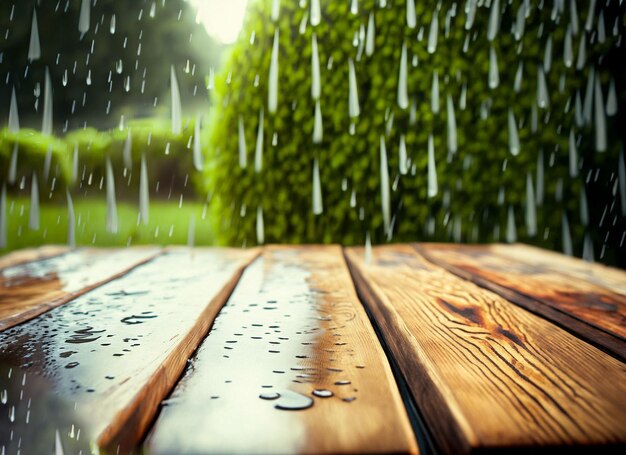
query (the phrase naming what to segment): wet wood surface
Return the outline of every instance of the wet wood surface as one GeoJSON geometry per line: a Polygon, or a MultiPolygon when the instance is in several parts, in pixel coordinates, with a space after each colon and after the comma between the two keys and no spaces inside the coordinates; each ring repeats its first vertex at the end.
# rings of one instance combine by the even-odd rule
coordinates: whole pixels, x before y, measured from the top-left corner
{"type": "MultiPolygon", "coordinates": [[[[83,440],[94,440],[111,453],[127,453],[144,435],[156,412],[158,405],[175,384],[192,353],[206,334],[213,319],[235,285],[243,268],[258,253],[254,250],[196,249],[192,251],[179,250],[166,253],[125,275],[48,312],[35,319],[0,333],[0,365],[10,366],[16,382],[24,376],[24,384],[34,383],[29,377],[49,378],[47,390],[36,389],[40,400],[53,398],[74,406],[64,406],[72,416],[73,428],[61,428],[63,438],[81,429],[83,440]]],[[[23,440],[22,453],[30,452],[23,446],[33,442],[27,438],[42,439],[47,432],[53,442],[57,423],[53,417],[36,424],[31,421],[43,417],[33,412],[29,426],[19,419],[7,423],[14,441],[23,440]],[[40,427],[35,435],[28,432],[40,427]]],[[[27,397],[18,402],[15,413],[25,415],[33,402],[27,397]]]]}
{"type": "Polygon", "coordinates": [[[146,444],[150,454],[242,453],[417,453],[417,446],[391,370],[373,329],[357,297],[340,247],[323,247],[265,248],[263,255],[248,268],[193,361],[193,365],[166,403],[146,444]]]}
{"type": "Polygon", "coordinates": [[[424,259],[409,245],[375,248],[369,265],[362,249],[347,249],[347,259],[353,271],[358,290],[373,314],[394,357],[402,370],[428,425],[443,451],[449,453],[471,452],[479,450],[560,446],[612,446],[626,443],[626,370],[623,363],[541,318],[530,313],[499,296],[458,277],[424,259]]]}
{"type": "Polygon", "coordinates": [[[150,260],[161,251],[155,248],[120,249],[110,250],[82,249],[67,252],[55,247],[23,253],[14,253],[12,261],[18,262],[0,270],[0,331],[4,330],[35,317],[109,281],[119,278],[133,268],[150,260]]]}
{"type": "Polygon", "coordinates": [[[62,254],[70,250],[68,247],[60,246],[54,246],[44,246],[37,248],[14,251],[5,255],[0,258],[0,270],[10,266],[13,266],[58,255],[62,254]]]}
{"type": "Polygon", "coordinates": [[[626,453],[626,368],[624,352],[626,272],[523,245],[464,246],[437,244],[379,246],[367,253],[362,248],[272,246],[257,250],[194,248],[69,249],[65,247],[46,247],[15,252],[0,258],[0,453],[91,453],[93,442],[109,453],[357,453],[429,453],[431,437],[442,453],[469,453],[496,450],[564,450],[626,453]]]}
{"type": "Polygon", "coordinates": [[[566,328],[582,338],[598,346],[622,360],[626,360],[626,273],[597,264],[591,264],[568,257],[521,245],[472,245],[418,244],[416,248],[431,261],[466,279],[470,280],[501,295],[509,300],[566,328]]]}

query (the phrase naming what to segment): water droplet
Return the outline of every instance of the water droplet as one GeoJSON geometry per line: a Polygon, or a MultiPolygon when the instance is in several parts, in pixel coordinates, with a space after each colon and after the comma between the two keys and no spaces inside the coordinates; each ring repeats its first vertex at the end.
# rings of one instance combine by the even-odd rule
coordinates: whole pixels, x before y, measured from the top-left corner
{"type": "Polygon", "coordinates": [[[278,97],[278,88],[279,56],[279,31],[276,27],[274,37],[269,71],[268,94],[268,111],[271,113],[275,113],[277,109],[278,97]]]}
{"type": "Polygon", "coordinates": [[[320,0],[311,0],[310,9],[310,21],[312,26],[316,26],[320,24],[321,20],[321,15],[320,0]]]}
{"type": "Polygon", "coordinates": [[[257,138],[255,150],[255,172],[259,173],[262,171],[263,163],[263,157],[264,135],[264,111],[262,107],[259,112],[259,121],[257,133],[257,138]]]}
{"type": "Polygon", "coordinates": [[[433,54],[436,52],[438,36],[438,15],[436,10],[435,10],[432,17],[430,26],[428,39],[427,50],[429,54],[433,54]]]}
{"type": "Polygon", "coordinates": [[[429,134],[428,141],[428,191],[427,193],[429,198],[435,197],[438,193],[438,183],[436,165],[435,161],[435,157],[434,142],[432,134],[429,134]]]}
{"type": "Polygon", "coordinates": [[[390,198],[389,175],[387,155],[384,137],[381,134],[380,139],[380,168],[381,190],[381,208],[383,216],[384,230],[388,237],[390,236],[390,198]]]}
{"type": "Polygon", "coordinates": [[[534,237],[537,233],[536,202],[534,192],[534,187],[531,174],[527,172],[526,191],[526,208],[525,217],[527,233],[528,237],[534,237]]]}
{"type": "Polygon", "coordinates": [[[565,211],[563,211],[562,216],[562,243],[563,253],[569,256],[573,256],[573,251],[571,235],[569,225],[568,219],[567,215],[565,211]]]}
{"type": "Polygon", "coordinates": [[[29,214],[29,229],[35,231],[39,230],[40,224],[39,192],[36,172],[33,172],[32,176],[31,185],[31,194],[29,214]]]}
{"type": "Polygon", "coordinates": [[[360,107],[357,88],[357,82],[355,69],[353,60],[349,58],[349,117],[353,119],[360,115],[360,107]]]}
{"type": "Polygon", "coordinates": [[[514,114],[512,108],[509,108],[508,115],[508,122],[509,144],[509,149],[510,153],[514,156],[518,155],[520,151],[520,145],[518,133],[517,126],[514,114]]]}
{"type": "Polygon", "coordinates": [[[140,179],[139,194],[139,220],[145,225],[147,225],[149,221],[149,184],[148,179],[147,166],[146,162],[145,155],[142,154],[141,163],[140,179]]]}
{"type": "Polygon", "coordinates": [[[439,81],[438,74],[437,70],[433,70],[433,74],[431,90],[431,110],[434,114],[438,114],[440,109],[439,96],[439,81]]]}
{"type": "Polygon", "coordinates": [[[79,19],[79,25],[78,29],[81,34],[85,34],[89,30],[90,26],[90,18],[91,0],[82,0],[79,19]]]}
{"type": "Polygon", "coordinates": [[[271,20],[275,22],[278,21],[280,12],[280,0],[274,0],[272,1],[271,14],[271,20]]]}
{"type": "Polygon", "coordinates": [[[257,209],[256,230],[257,240],[257,244],[259,245],[263,245],[265,240],[264,235],[264,226],[263,211],[261,206],[260,205],[257,209]]]}
{"type": "Polygon", "coordinates": [[[247,164],[247,151],[244,126],[243,119],[242,115],[239,115],[238,124],[238,144],[239,160],[239,164],[242,169],[246,168],[247,164]]]}
{"type": "Polygon", "coordinates": [[[323,208],[321,187],[318,160],[314,158],[313,173],[313,193],[312,197],[313,211],[314,215],[319,215],[323,213],[323,208]]]}
{"type": "Polygon", "coordinates": [[[595,150],[598,152],[605,152],[607,149],[607,139],[606,122],[605,109],[600,79],[598,76],[595,80],[595,91],[594,96],[595,100],[594,107],[594,113],[595,145],[595,150]]]}
{"type": "MultiPolygon", "coordinates": [[[[18,133],[20,128],[18,108],[16,97],[15,87],[13,87],[12,92],[10,105],[8,125],[8,128],[11,133],[18,133]]],[[[15,179],[13,177],[13,182],[15,179]]]]}
{"type": "Polygon", "coordinates": [[[407,153],[405,137],[403,133],[400,137],[399,148],[399,171],[401,175],[405,175],[408,173],[407,158],[407,153]]]}
{"type": "Polygon", "coordinates": [[[277,399],[282,395],[276,392],[264,392],[259,395],[259,398],[266,400],[275,400],[277,399]]]}
{"type": "Polygon", "coordinates": [[[488,28],[487,37],[489,41],[493,41],[497,35],[499,30],[501,13],[500,12],[500,0],[494,0],[491,5],[490,15],[488,24],[488,28]]]}
{"type": "Polygon", "coordinates": [[[317,397],[324,398],[328,398],[333,396],[334,395],[332,391],[325,389],[316,389],[312,391],[312,394],[317,397]]]}
{"type": "Polygon", "coordinates": [[[175,70],[173,65],[171,65],[170,77],[171,89],[171,129],[173,134],[177,135],[181,134],[182,130],[182,107],[180,94],[179,87],[175,70]]]}
{"type": "Polygon", "coordinates": [[[455,111],[452,97],[449,93],[447,96],[447,135],[448,151],[451,153],[456,153],[457,149],[457,127],[456,122],[455,111]]]}
{"type": "Polygon", "coordinates": [[[397,96],[397,100],[398,106],[402,109],[408,108],[409,104],[407,82],[407,49],[405,41],[402,46],[400,62],[398,82],[397,96]]]}
{"type": "Polygon", "coordinates": [[[118,233],[118,225],[117,208],[115,190],[115,184],[112,166],[108,156],[106,159],[106,183],[107,205],[107,211],[106,230],[110,233],[118,233]]]}
{"type": "Polygon", "coordinates": [[[45,76],[44,99],[44,105],[42,125],[42,133],[46,135],[52,135],[53,131],[53,99],[52,86],[49,69],[46,66],[45,76]]]}
{"type": "Polygon", "coordinates": [[[323,124],[321,111],[319,99],[315,104],[314,122],[313,135],[313,143],[318,144],[322,143],[323,139],[323,124]]]}
{"type": "Polygon", "coordinates": [[[374,52],[375,46],[375,19],[372,11],[369,16],[366,37],[365,52],[368,57],[372,56],[374,52]]]}
{"type": "MultiPolygon", "coordinates": [[[[415,0],[406,0],[406,23],[408,28],[413,29],[416,27],[416,19],[415,0]]],[[[381,3],[381,8],[385,8],[384,7],[381,3]]],[[[386,1],[385,4],[386,6],[386,1]]]]}
{"type": "Polygon", "coordinates": [[[40,42],[36,9],[33,9],[32,23],[28,55],[28,60],[31,62],[37,60],[41,57],[41,51],[40,42]]]}
{"type": "Polygon", "coordinates": [[[276,409],[287,410],[301,410],[306,409],[311,407],[314,403],[313,399],[307,396],[289,390],[281,391],[280,397],[276,403],[275,406],[276,409]]]}
{"type": "Polygon", "coordinates": [[[319,100],[321,93],[321,86],[320,65],[317,40],[316,33],[312,33],[312,49],[311,66],[312,70],[311,77],[311,95],[313,100],[319,100]]]}
{"type": "Polygon", "coordinates": [[[507,243],[514,243],[517,241],[516,222],[515,224],[514,210],[512,206],[509,205],[507,215],[507,224],[506,239],[507,243]]]}
{"type": "Polygon", "coordinates": [[[488,79],[489,87],[490,89],[494,89],[498,87],[499,83],[499,71],[498,67],[497,56],[493,45],[490,49],[489,77],[488,79]]]}

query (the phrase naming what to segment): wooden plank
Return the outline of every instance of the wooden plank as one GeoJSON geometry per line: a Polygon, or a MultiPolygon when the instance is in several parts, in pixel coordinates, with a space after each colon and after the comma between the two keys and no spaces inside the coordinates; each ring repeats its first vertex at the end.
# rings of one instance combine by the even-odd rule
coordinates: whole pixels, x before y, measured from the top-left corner
{"type": "Polygon", "coordinates": [[[468,279],[501,295],[513,302],[547,318],[622,360],[626,360],[626,293],[620,292],[626,285],[626,273],[603,266],[582,266],[575,260],[520,246],[420,244],[416,247],[426,257],[433,262],[464,278],[468,279]]]}
{"type": "Polygon", "coordinates": [[[269,247],[246,272],[193,361],[193,365],[166,403],[146,443],[146,450],[153,454],[242,453],[416,453],[418,449],[396,385],[380,344],[357,297],[340,248],[332,247],[269,247]],[[295,400],[313,406],[303,410],[278,409],[289,404],[289,396],[295,393],[295,400]],[[315,396],[313,390],[329,390],[335,395],[327,398],[315,396]],[[260,399],[262,393],[282,395],[276,400],[260,399]]]}
{"type": "Polygon", "coordinates": [[[155,257],[161,251],[156,248],[141,248],[137,249],[121,249],[115,250],[81,249],[66,253],[5,268],[0,271],[0,332],[37,316],[68,301],[126,273],[131,269],[155,257]]]}
{"type": "MultiPolygon", "coordinates": [[[[75,432],[81,429],[81,441],[95,440],[110,453],[125,453],[139,441],[152,420],[160,402],[169,393],[185,367],[188,358],[206,334],[213,318],[227,298],[246,264],[258,253],[254,250],[196,249],[191,253],[187,251],[174,251],[164,254],[123,276],[46,313],[38,318],[0,333],[0,365],[13,365],[13,381],[19,381],[25,371],[32,377],[51,379],[47,395],[74,405],[75,432]]],[[[15,440],[22,439],[22,453],[34,453],[23,446],[46,432],[36,430],[37,423],[14,428],[15,440]]],[[[28,400],[21,400],[22,412],[28,400]]],[[[31,419],[37,419],[39,414],[33,413],[31,419]]],[[[69,428],[60,434],[67,435],[69,428]]],[[[54,420],[46,425],[55,425],[54,420]]]]}
{"type": "Polygon", "coordinates": [[[492,244],[490,250],[496,253],[552,273],[558,273],[584,280],[622,296],[626,296],[626,271],[606,266],[599,263],[591,263],[578,258],[567,256],[563,254],[529,245],[523,244],[513,244],[509,245],[499,244],[492,244]]]}
{"type": "Polygon", "coordinates": [[[44,259],[50,257],[65,253],[70,250],[68,247],[60,246],[43,246],[41,247],[14,251],[5,255],[0,258],[0,270],[10,266],[13,266],[27,262],[44,259]]]}
{"type": "Polygon", "coordinates": [[[626,443],[626,405],[626,369],[624,364],[563,330],[490,292],[455,276],[422,258],[410,245],[375,247],[371,263],[367,264],[361,248],[348,249],[347,256],[359,291],[380,325],[385,339],[405,376],[428,425],[443,451],[449,453],[463,453],[495,449],[579,446],[619,446],[623,449],[626,443]]]}

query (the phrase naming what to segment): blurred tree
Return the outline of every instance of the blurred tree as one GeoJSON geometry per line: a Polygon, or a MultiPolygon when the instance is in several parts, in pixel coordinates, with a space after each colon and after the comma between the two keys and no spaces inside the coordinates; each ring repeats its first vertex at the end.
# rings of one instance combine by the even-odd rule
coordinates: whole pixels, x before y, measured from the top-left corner
{"type": "Polygon", "coordinates": [[[210,67],[219,65],[223,46],[209,37],[203,26],[196,23],[194,10],[185,0],[89,0],[89,28],[83,35],[79,30],[81,0],[7,0],[0,3],[0,73],[4,82],[0,87],[0,99],[4,100],[0,120],[6,123],[11,92],[15,86],[22,125],[40,129],[43,105],[45,68],[49,68],[54,92],[54,120],[56,133],[89,125],[99,128],[108,128],[119,124],[121,114],[126,117],[164,114],[169,110],[170,65],[174,65],[177,72],[184,106],[190,111],[206,100],[205,78],[210,67]],[[36,11],[42,56],[30,63],[28,58],[32,29],[33,11],[36,11]]]}

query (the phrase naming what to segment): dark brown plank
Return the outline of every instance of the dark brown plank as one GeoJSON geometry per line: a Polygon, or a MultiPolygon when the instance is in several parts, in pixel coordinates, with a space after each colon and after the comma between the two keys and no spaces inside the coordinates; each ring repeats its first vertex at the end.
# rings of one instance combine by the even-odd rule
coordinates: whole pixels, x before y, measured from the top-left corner
{"type": "Polygon", "coordinates": [[[167,401],[145,447],[151,454],[271,453],[417,453],[417,447],[399,393],[383,351],[356,294],[340,248],[332,247],[270,247],[247,269],[229,301],[217,318],[213,329],[199,350],[189,371],[167,401]],[[313,407],[297,411],[278,409],[288,394],[295,392],[304,403],[313,407]],[[335,396],[323,398],[312,395],[315,389],[330,390],[335,396]],[[264,400],[258,396],[263,393],[278,393],[283,395],[275,400],[264,400]]]}
{"type": "MultiPolygon", "coordinates": [[[[16,389],[25,373],[28,377],[26,383],[33,384],[49,381],[46,387],[39,387],[33,392],[40,400],[31,400],[28,394],[14,405],[18,415],[24,416],[28,405],[52,400],[61,401],[75,426],[74,433],[81,429],[81,441],[95,441],[112,453],[126,453],[142,436],[153,418],[159,403],[169,392],[185,367],[188,358],[206,334],[211,322],[234,287],[243,268],[258,253],[253,250],[197,249],[192,252],[181,250],[166,253],[123,276],[46,313],[35,319],[0,333],[0,365],[13,367],[13,378],[0,378],[16,389]]],[[[18,438],[22,439],[22,453],[34,453],[26,446],[40,439],[54,443],[55,430],[59,430],[64,444],[69,442],[70,427],[60,428],[56,419],[41,420],[46,416],[45,409],[31,412],[31,423],[25,426],[22,418],[0,427],[15,434],[9,454],[14,452],[18,438]]]]}
{"type": "Polygon", "coordinates": [[[366,263],[362,248],[350,249],[346,253],[359,291],[380,325],[385,339],[404,374],[429,427],[445,453],[463,453],[497,449],[581,446],[626,447],[626,405],[626,369],[624,364],[565,331],[492,293],[454,275],[424,259],[410,245],[375,247],[370,265],[366,263]]]}
{"type": "Polygon", "coordinates": [[[626,272],[591,264],[584,266],[574,259],[543,252],[539,249],[522,246],[419,244],[417,249],[431,261],[462,277],[472,281],[503,296],[509,300],[554,322],[621,359],[626,361],[626,293],[621,292],[626,285],[626,272]]]}
{"type": "Polygon", "coordinates": [[[0,331],[4,330],[35,317],[76,297],[106,282],[119,277],[129,270],[150,260],[161,252],[157,248],[139,248],[137,249],[81,249],[50,257],[5,268],[0,271],[0,331]]]}

